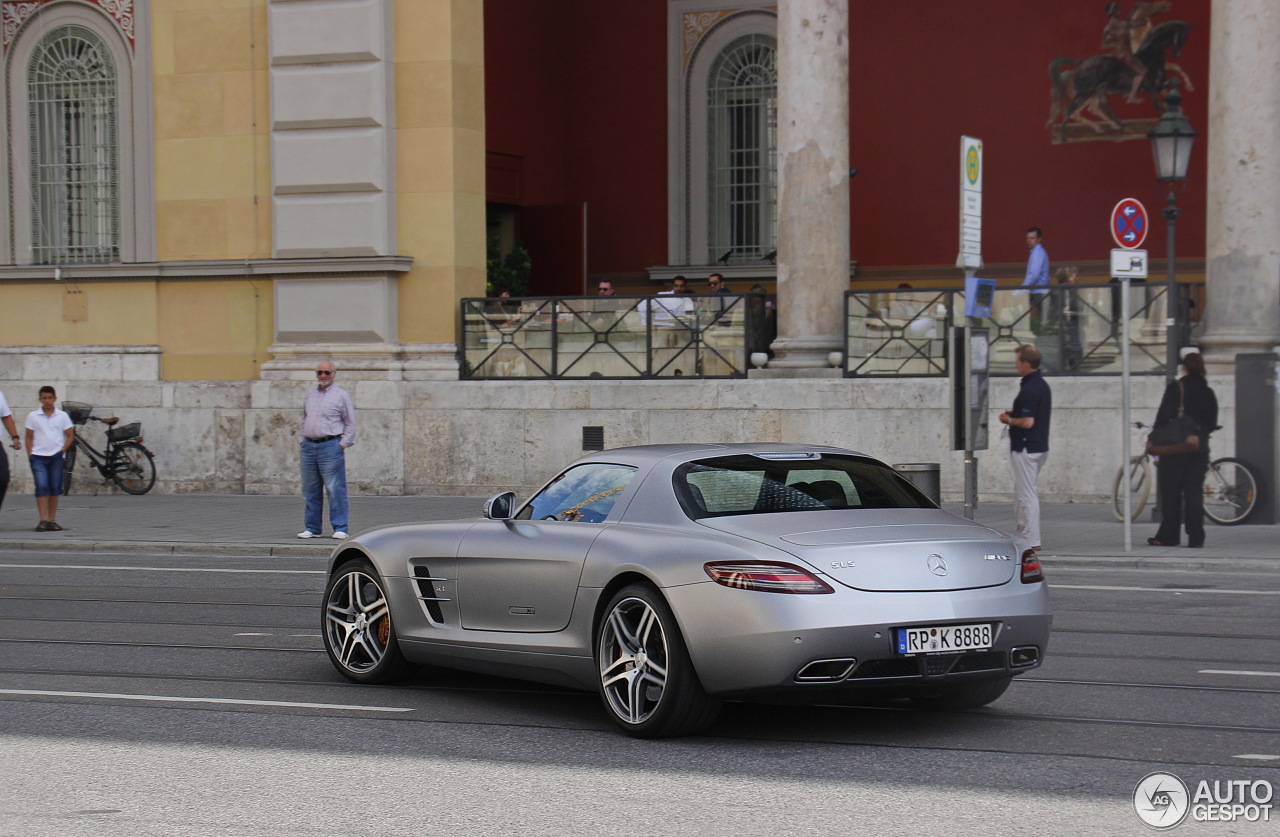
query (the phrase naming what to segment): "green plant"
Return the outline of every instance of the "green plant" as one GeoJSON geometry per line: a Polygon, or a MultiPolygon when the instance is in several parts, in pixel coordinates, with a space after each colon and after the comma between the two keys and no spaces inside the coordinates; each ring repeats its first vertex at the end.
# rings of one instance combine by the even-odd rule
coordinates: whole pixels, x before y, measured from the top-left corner
{"type": "Polygon", "coordinates": [[[521,243],[517,242],[509,253],[502,255],[498,236],[489,236],[487,247],[487,278],[486,295],[495,296],[499,293],[498,288],[506,288],[512,297],[527,296],[532,265],[531,257],[521,243]]]}

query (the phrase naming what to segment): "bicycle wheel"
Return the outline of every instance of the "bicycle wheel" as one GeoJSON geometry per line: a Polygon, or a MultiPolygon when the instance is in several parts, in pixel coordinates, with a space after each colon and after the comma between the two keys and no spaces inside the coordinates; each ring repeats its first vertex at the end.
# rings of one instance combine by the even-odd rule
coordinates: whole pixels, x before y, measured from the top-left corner
{"type": "Polygon", "coordinates": [[[1111,505],[1114,518],[1123,523],[1124,517],[1122,488],[1127,484],[1131,500],[1131,520],[1136,520],[1146,504],[1152,486],[1152,476],[1149,456],[1142,455],[1131,457],[1129,469],[1119,468],[1114,479],[1111,500],[1111,505]]]}
{"type": "Polygon", "coordinates": [[[1205,477],[1204,492],[1204,509],[1207,517],[1221,525],[1236,525],[1244,522],[1255,509],[1258,498],[1257,480],[1248,466],[1236,458],[1222,458],[1211,463],[1205,477]]]}
{"type": "Polygon", "coordinates": [[[117,447],[111,464],[113,481],[122,489],[128,493],[138,495],[145,494],[153,487],[156,477],[156,471],[152,455],[141,445],[135,442],[125,442],[117,447]]]}
{"type": "Polygon", "coordinates": [[[74,444],[66,451],[64,459],[64,469],[62,483],[62,495],[69,495],[73,477],[73,472],[77,455],[77,448],[74,444]]]}

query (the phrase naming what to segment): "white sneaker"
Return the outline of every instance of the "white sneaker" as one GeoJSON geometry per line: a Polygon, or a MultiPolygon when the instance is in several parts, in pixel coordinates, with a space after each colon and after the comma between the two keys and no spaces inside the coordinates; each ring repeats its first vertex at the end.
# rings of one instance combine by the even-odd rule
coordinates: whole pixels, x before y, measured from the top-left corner
{"type": "Polygon", "coordinates": [[[297,537],[301,539],[308,539],[313,538],[318,536],[307,529],[303,531],[298,533],[297,537]]]}
{"type": "Polygon", "coordinates": [[[333,533],[332,538],[338,540],[342,540],[347,538],[348,534],[344,531],[339,530],[333,533]]]}

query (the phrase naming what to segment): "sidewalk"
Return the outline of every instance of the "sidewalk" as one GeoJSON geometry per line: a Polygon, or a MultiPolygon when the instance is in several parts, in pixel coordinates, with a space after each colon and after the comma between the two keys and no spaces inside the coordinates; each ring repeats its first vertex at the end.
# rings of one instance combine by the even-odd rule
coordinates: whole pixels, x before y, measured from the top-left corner
{"type": "MultiPolygon", "coordinates": [[[[273,495],[148,494],[143,496],[74,494],[60,499],[58,518],[64,532],[38,533],[33,530],[38,520],[32,496],[10,492],[0,513],[0,550],[23,549],[150,553],[283,555],[325,557],[338,542],[327,537],[300,541],[295,534],[303,529],[301,497],[273,495]]],[[[1133,527],[1133,552],[1124,552],[1122,525],[1114,520],[1107,504],[1047,504],[1042,505],[1043,560],[1048,568],[1054,564],[1105,567],[1167,567],[1264,572],[1280,571],[1280,527],[1265,525],[1224,527],[1208,524],[1206,547],[1194,550],[1185,547],[1153,548],[1145,540],[1156,531],[1147,510],[1133,527]]],[[[484,498],[428,496],[352,496],[351,501],[351,534],[390,523],[479,517],[484,498]]],[[[1013,529],[1012,504],[991,503],[978,505],[977,521],[1005,531],[1013,529]]],[[[945,509],[962,515],[962,506],[948,503],[945,509]]]]}

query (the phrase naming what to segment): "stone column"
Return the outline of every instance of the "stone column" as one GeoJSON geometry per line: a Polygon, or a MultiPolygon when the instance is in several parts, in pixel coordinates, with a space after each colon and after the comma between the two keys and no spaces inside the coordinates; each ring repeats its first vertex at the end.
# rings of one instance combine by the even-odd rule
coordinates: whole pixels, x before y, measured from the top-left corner
{"type": "Polygon", "coordinates": [[[1202,341],[1210,371],[1227,372],[1234,368],[1234,355],[1240,352],[1271,351],[1280,341],[1280,93],[1280,7],[1272,0],[1234,0],[1213,3],[1211,20],[1206,243],[1207,279],[1206,330],[1202,341]]]}
{"type": "Polygon", "coordinates": [[[829,353],[842,350],[843,292],[849,288],[849,236],[848,23],[847,0],[780,0],[778,32],[779,87],[778,92],[778,337],[772,345],[777,354],[768,368],[830,370],[829,353]]]}

